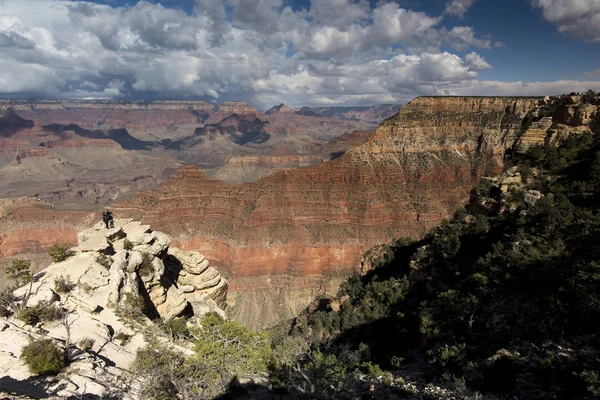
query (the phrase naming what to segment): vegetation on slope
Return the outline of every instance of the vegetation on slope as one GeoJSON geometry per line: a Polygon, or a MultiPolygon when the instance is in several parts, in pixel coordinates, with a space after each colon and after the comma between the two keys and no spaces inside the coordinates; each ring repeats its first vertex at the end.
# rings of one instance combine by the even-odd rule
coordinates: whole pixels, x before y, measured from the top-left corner
{"type": "Polygon", "coordinates": [[[151,377],[143,391],[148,398],[210,398],[245,381],[271,389],[260,396],[283,395],[301,398],[410,398],[416,394],[422,398],[494,398],[545,399],[549,398],[592,399],[600,395],[600,214],[600,139],[587,134],[571,138],[562,147],[534,146],[528,153],[510,161],[505,174],[495,179],[485,179],[472,192],[471,202],[416,243],[406,239],[373,249],[365,255],[373,269],[348,279],[342,286],[337,299],[320,299],[292,324],[291,328],[274,329],[270,334],[254,332],[210,314],[195,324],[176,319],[162,324],[162,334],[178,343],[170,348],[154,343],[139,352],[135,367],[137,374],[151,377]],[[427,385],[446,389],[427,392],[427,385]]]}
{"type": "Polygon", "coordinates": [[[393,244],[390,252],[384,253],[388,258],[365,276],[350,278],[340,289],[338,313],[324,309],[308,316],[303,329],[321,341],[332,340],[369,350],[367,360],[388,370],[419,372],[423,380],[435,382],[447,381],[457,387],[523,399],[559,398],[584,399],[600,395],[600,350],[598,333],[600,319],[600,140],[589,134],[569,139],[562,147],[537,146],[514,162],[526,184],[505,194],[493,181],[487,180],[473,190],[472,203],[435,229],[421,242],[407,244],[405,240],[393,244]],[[526,192],[533,189],[544,195],[537,201],[537,192],[526,192]]]}

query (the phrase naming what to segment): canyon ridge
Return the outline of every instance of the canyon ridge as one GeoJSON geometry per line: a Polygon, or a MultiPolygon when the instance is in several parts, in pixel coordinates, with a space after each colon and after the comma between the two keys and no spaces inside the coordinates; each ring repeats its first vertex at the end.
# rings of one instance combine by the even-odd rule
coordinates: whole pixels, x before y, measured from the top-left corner
{"type": "MultiPolygon", "coordinates": [[[[138,219],[168,234],[179,249],[200,251],[229,282],[227,312],[232,318],[251,327],[270,326],[297,315],[317,296],[335,291],[340,281],[370,261],[362,255],[374,246],[402,237],[418,238],[468,200],[470,188],[483,177],[493,175],[502,170],[507,155],[524,150],[532,144],[556,141],[574,134],[599,129],[597,106],[583,102],[580,95],[555,97],[419,97],[381,124],[372,136],[357,134],[349,141],[355,145],[333,160],[304,168],[273,171],[252,182],[232,183],[217,179],[192,164],[178,169],[165,184],[110,206],[117,216],[138,219]]],[[[1,223],[3,227],[20,226],[19,234],[5,234],[0,249],[25,245],[29,236],[26,231],[54,229],[57,238],[71,240],[76,231],[74,226],[94,223],[99,214],[56,210],[48,205],[33,203],[29,206],[13,208],[7,203],[1,223]],[[29,216],[36,212],[39,220],[29,216]]],[[[207,128],[197,135],[198,144],[205,135],[224,135],[225,130],[207,128]]],[[[263,131],[255,130],[254,140],[264,140],[263,131]]],[[[47,244],[32,243],[32,254],[47,244]]],[[[284,106],[270,113],[290,114],[284,106]]],[[[286,150],[272,149],[272,153],[290,156],[286,150]]],[[[193,149],[196,144],[187,143],[185,148],[193,149]]],[[[230,159],[235,165],[244,162],[230,159]]],[[[198,153],[189,149],[190,157],[198,153]]]]}

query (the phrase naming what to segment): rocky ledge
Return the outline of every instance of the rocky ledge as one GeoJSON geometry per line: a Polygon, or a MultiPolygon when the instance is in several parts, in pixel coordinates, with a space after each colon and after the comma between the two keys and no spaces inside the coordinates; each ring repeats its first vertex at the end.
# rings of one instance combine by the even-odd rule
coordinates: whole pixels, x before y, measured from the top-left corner
{"type": "Polygon", "coordinates": [[[115,221],[115,229],[106,229],[102,223],[79,233],[79,245],[71,250],[68,258],[62,262],[54,263],[34,276],[32,282],[14,291],[15,300],[9,307],[13,314],[0,322],[0,392],[39,398],[42,393],[46,396],[88,398],[83,395],[101,399],[119,392],[122,397],[136,399],[138,381],[128,371],[138,349],[147,344],[147,335],[155,325],[150,322],[151,318],[169,319],[178,316],[201,316],[208,312],[215,312],[225,318],[224,313],[228,284],[200,253],[169,248],[170,237],[136,221],[125,219],[115,221]],[[52,340],[61,348],[68,347],[69,367],[56,377],[40,378],[34,377],[20,358],[23,347],[31,341],[44,338],[52,340]],[[60,318],[53,321],[43,320],[27,325],[19,316],[21,309],[29,310],[41,305],[48,306],[60,311],[60,318]],[[130,297],[145,299],[145,311],[141,320],[131,321],[123,311],[130,297]],[[68,282],[68,290],[59,290],[58,281],[68,282]]]}

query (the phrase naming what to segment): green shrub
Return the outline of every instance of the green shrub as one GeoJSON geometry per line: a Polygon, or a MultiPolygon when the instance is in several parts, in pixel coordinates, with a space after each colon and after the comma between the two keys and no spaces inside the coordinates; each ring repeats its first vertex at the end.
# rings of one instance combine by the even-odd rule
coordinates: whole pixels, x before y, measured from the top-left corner
{"type": "Polygon", "coordinates": [[[69,252],[69,247],[67,243],[62,244],[64,245],[60,245],[56,244],[51,247],[48,252],[48,254],[52,259],[55,263],[65,261],[71,254],[70,250],[69,252]]]}
{"type": "Polygon", "coordinates": [[[21,358],[28,367],[31,373],[38,375],[55,375],[62,371],[65,365],[64,353],[49,339],[39,339],[41,340],[36,340],[23,347],[21,355],[21,358]]]}
{"type": "Polygon", "coordinates": [[[100,254],[97,258],[96,256],[96,262],[101,265],[107,269],[110,269],[111,266],[113,261],[111,257],[104,254],[100,254]]]}
{"type": "Polygon", "coordinates": [[[123,332],[119,332],[114,335],[113,339],[117,340],[121,346],[126,346],[129,342],[130,341],[132,336],[123,332]]]}
{"type": "Polygon", "coordinates": [[[8,317],[12,314],[11,309],[16,299],[12,292],[9,290],[5,290],[0,293],[0,317],[8,317]]]}
{"type": "Polygon", "coordinates": [[[57,293],[63,294],[70,293],[75,286],[71,281],[69,277],[67,276],[60,276],[54,279],[54,288],[57,293]]]}
{"type": "Polygon", "coordinates": [[[191,337],[190,331],[187,325],[187,321],[183,318],[173,318],[166,321],[161,325],[161,329],[168,335],[173,339],[181,339],[179,340],[187,339],[191,337]]]}
{"type": "Polygon", "coordinates": [[[30,270],[31,262],[27,260],[17,259],[12,259],[10,265],[6,267],[5,272],[6,278],[13,280],[17,286],[21,286],[26,283],[30,282],[32,279],[32,275],[30,270]]]}
{"type": "Polygon", "coordinates": [[[153,264],[149,254],[147,253],[143,253],[142,258],[142,262],[138,269],[138,272],[140,276],[146,276],[154,274],[155,272],[153,264]]]}
{"type": "Polygon", "coordinates": [[[146,317],[146,303],[143,297],[137,294],[131,292],[127,292],[122,300],[117,306],[116,312],[118,316],[133,321],[142,322],[146,317]]]}
{"type": "Polygon", "coordinates": [[[85,338],[80,339],[78,343],[78,347],[83,350],[86,351],[90,350],[93,346],[95,342],[94,339],[92,339],[88,337],[83,337],[85,338]]]}
{"type": "MultiPolygon", "coordinates": [[[[233,322],[225,321],[215,314],[209,313],[202,318],[199,327],[192,328],[192,334],[196,338],[195,355],[188,356],[160,345],[153,344],[139,350],[133,365],[134,371],[145,379],[142,389],[143,397],[153,399],[174,399],[185,393],[191,398],[212,398],[223,392],[229,382],[235,377],[240,379],[266,373],[271,360],[271,349],[268,337],[265,332],[255,332],[233,322]]],[[[164,325],[182,327],[183,319],[176,319],[164,325]]]]}
{"type": "Polygon", "coordinates": [[[16,314],[16,318],[28,325],[34,326],[40,322],[49,322],[57,320],[62,317],[62,310],[55,306],[54,304],[43,301],[38,304],[34,306],[30,307],[24,308],[16,314]]]}
{"type": "Polygon", "coordinates": [[[132,250],[134,246],[133,245],[127,238],[125,238],[123,244],[123,248],[127,250],[132,250]]]}

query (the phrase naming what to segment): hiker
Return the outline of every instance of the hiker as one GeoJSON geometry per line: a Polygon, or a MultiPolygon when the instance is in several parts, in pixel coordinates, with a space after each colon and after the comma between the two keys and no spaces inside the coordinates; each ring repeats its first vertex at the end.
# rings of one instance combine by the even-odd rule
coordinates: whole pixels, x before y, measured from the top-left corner
{"type": "Polygon", "coordinates": [[[105,224],[105,226],[108,230],[108,224],[109,222],[108,215],[107,211],[103,211],[102,216],[103,221],[105,224]]]}
{"type": "Polygon", "coordinates": [[[102,214],[103,222],[105,223],[105,227],[108,229],[109,228],[114,228],[114,222],[112,214],[112,212],[108,210],[104,210],[102,214]]]}
{"type": "Polygon", "coordinates": [[[110,210],[105,213],[107,213],[108,227],[113,228],[114,228],[114,222],[112,214],[112,213],[110,210]]]}

